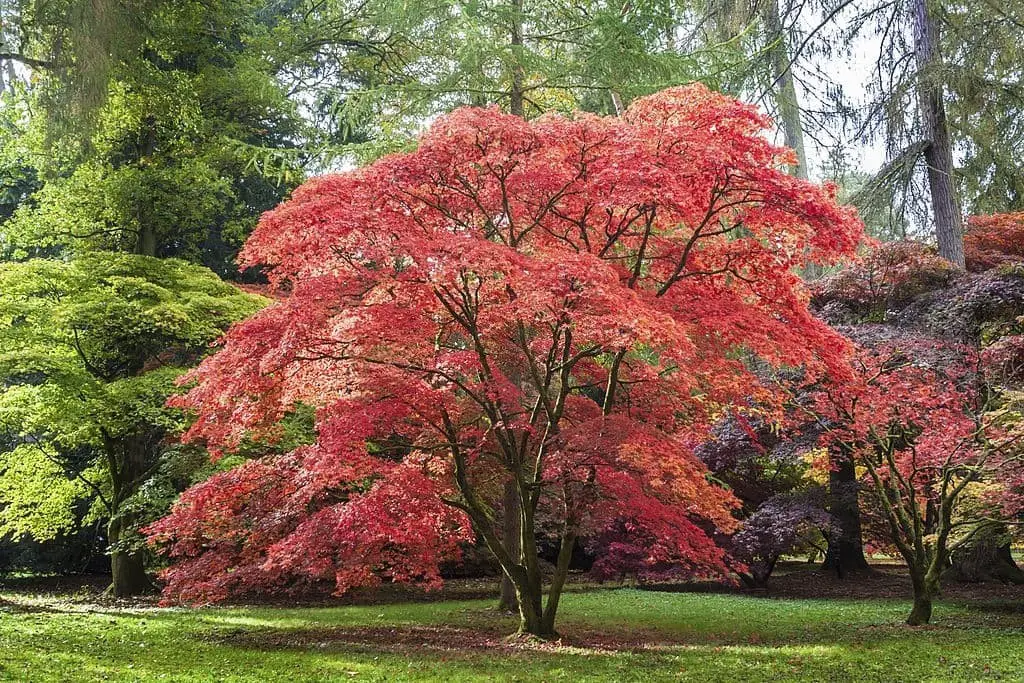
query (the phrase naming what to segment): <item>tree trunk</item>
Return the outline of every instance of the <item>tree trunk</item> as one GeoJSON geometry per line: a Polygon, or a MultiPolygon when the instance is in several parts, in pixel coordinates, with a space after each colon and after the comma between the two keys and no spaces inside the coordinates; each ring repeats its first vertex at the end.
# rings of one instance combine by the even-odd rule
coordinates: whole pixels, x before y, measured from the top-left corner
{"type": "Polygon", "coordinates": [[[941,76],[942,60],[940,49],[940,27],[930,0],[912,0],[919,106],[925,138],[929,144],[924,153],[938,245],[940,255],[961,268],[965,266],[963,239],[963,222],[956,193],[951,139],[943,99],[943,88],[941,76]]]}
{"type": "Polygon", "coordinates": [[[120,598],[145,594],[153,589],[153,585],[145,571],[144,557],[141,552],[132,553],[117,549],[117,544],[122,540],[127,529],[124,521],[115,511],[115,515],[108,526],[109,541],[113,549],[111,553],[111,584],[107,590],[110,595],[120,598]]]}
{"type": "Polygon", "coordinates": [[[953,580],[971,583],[998,581],[1005,583],[1024,584],[1024,572],[1017,565],[1012,556],[1006,526],[980,532],[964,547],[959,548],[952,556],[949,573],[953,580]]]}
{"type": "Polygon", "coordinates": [[[140,227],[135,247],[135,253],[144,256],[155,256],[157,248],[156,236],[151,225],[145,224],[140,227]]]}
{"type": "Polygon", "coordinates": [[[127,536],[134,531],[135,520],[124,511],[124,504],[135,491],[146,468],[150,451],[150,441],[146,434],[116,440],[103,429],[104,449],[107,456],[111,486],[111,494],[109,507],[108,540],[110,549],[112,581],[107,592],[116,597],[124,597],[142,594],[152,590],[153,585],[145,571],[144,554],[141,550],[130,552],[121,547],[127,536]]]}
{"type": "Polygon", "coordinates": [[[536,585],[519,592],[520,625],[516,636],[531,636],[543,640],[554,640],[557,636],[552,625],[544,617],[542,605],[542,592],[540,586],[536,585]]]}
{"type": "Polygon", "coordinates": [[[512,0],[513,11],[510,34],[510,43],[512,48],[513,62],[511,68],[511,80],[509,112],[514,115],[520,117],[525,117],[525,68],[523,64],[523,0],[512,0]]]}
{"type": "Polygon", "coordinates": [[[912,572],[912,579],[914,594],[913,607],[906,621],[907,625],[914,626],[928,624],[931,620],[933,599],[938,593],[938,583],[936,579],[928,574],[922,577],[917,572],[912,572]]]}
{"type": "Polygon", "coordinates": [[[549,592],[547,603],[544,610],[544,621],[543,628],[548,637],[558,637],[555,628],[555,619],[571,561],[576,539],[575,531],[571,530],[573,522],[568,520],[562,538],[559,553],[549,592]]]}
{"type": "Polygon", "coordinates": [[[536,541],[534,511],[529,493],[524,491],[522,487],[516,486],[514,491],[518,494],[520,563],[505,568],[515,587],[520,620],[517,636],[530,636],[549,641],[558,637],[555,627],[555,620],[560,596],[566,579],[576,537],[569,522],[564,532],[546,606],[544,602],[543,581],[536,541]]]}
{"type": "Polygon", "coordinates": [[[553,629],[549,629],[545,622],[543,610],[543,584],[535,532],[534,510],[530,504],[529,494],[523,491],[522,487],[517,486],[516,491],[519,497],[520,523],[519,543],[521,562],[521,571],[513,574],[516,579],[517,596],[521,620],[519,633],[531,635],[548,640],[554,636],[553,629]]]}
{"type": "MultiPolygon", "coordinates": [[[[522,0],[513,0],[514,12],[509,32],[510,43],[513,53],[513,62],[511,66],[511,84],[509,94],[509,112],[521,118],[525,117],[525,95],[524,90],[525,70],[522,64],[523,32],[522,21],[522,0]]],[[[503,530],[508,552],[513,559],[521,562],[521,544],[519,540],[521,533],[521,514],[518,492],[514,482],[510,480],[505,486],[504,495],[504,507],[503,530]]],[[[514,612],[520,603],[514,581],[504,572],[501,583],[498,610],[508,612],[514,612]]]]}
{"type": "Polygon", "coordinates": [[[907,625],[914,626],[926,625],[930,622],[932,611],[932,597],[922,594],[915,594],[912,609],[906,621],[907,625]]]}
{"type": "MultiPolygon", "coordinates": [[[[521,556],[519,539],[520,533],[519,524],[520,520],[519,498],[514,482],[510,481],[506,483],[504,494],[503,529],[505,542],[509,553],[512,558],[521,562],[521,556]]],[[[517,611],[518,603],[515,585],[512,580],[507,574],[503,573],[500,588],[500,595],[498,607],[499,611],[511,613],[517,611]]]]}
{"type": "MultiPolygon", "coordinates": [[[[157,238],[150,203],[150,197],[136,197],[136,218],[138,222],[138,232],[134,252],[139,255],[155,257],[157,252],[157,238]]],[[[149,115],[144,118],[138,151],[139,156],[138,165],[140,169],[145,169],[151,162],[150,157],[156,152],[157,140],[156,119],[154,115],[149,115]]]]}
{"type": "Polygon", "coordinates": [[[859,487],[856,477],[855,466],[848,453],[838,449],[832,452],[832,467],[829,474],[829,511],[835,520],[836,528],[829,534],[827,551],[822,569],[836,572],[841,579],[850,573],[868,571],[869,567],[863,550],[863,546],[858,495],[859,487]]]}
{"type": "Polygon", "coordinates": [[[520,616],[520,624],[516,636],[531,636],[546,640],[553,639],[556,635],[553,628],[553,621],[545,619],[543,604],[543,585],[537,562],[530,563],[528,556],[524,556],[524,564],[513,568],[511,573],[516,593],[517,606],[520,616]]]}
{"type": "Polygon", "coordinates": [[[794,176],[804,179],[808,179],[807,159],[798,97],[792,72],[787,38],[780,13],[778,0],[768,0],[761,5],[761,17],[770,46],[769,55],[774,83],[774,97],[779,120],[784,134],[785,145],[795,151],[798,161],[797,165],[790,168],[794,176]]]}

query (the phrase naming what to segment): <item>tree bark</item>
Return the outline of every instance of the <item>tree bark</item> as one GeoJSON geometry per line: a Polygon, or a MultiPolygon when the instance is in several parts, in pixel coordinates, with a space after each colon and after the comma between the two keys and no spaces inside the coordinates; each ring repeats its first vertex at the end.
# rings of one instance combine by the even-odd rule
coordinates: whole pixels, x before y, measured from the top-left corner
{"type": "MultiPolygon", "coordinates": [[[[519,529],[520,513],[518,495],[514,484],[511,480],[506,483],[504,494],[503,527],[504,536],[510,556],[521,562],[521,554],[519,546],[520,527],[519,529]]],[[[498,607],[499,611],[511,613],[517,611],[518,603],[515,585],[508,574],[503,574],[500,589],[500,595],[498,607]]]]}
{"type": "Polygon", "coordinates": [[[779,121],[783,130],[785,145],[795,151],[798,161],[797,165],[790,168],[792,175],[804,179],[808,179],[807,159],[798,96],[792,71],[787,38],[782,21],[778,0],[766,0],[761,6],[761,19],[770,45],[769,55],[774,83],[773,90],[779,121]]]}
{"type": "Polygon", "coordinates": [[[547,603],[544,610],[544,630],[548,637],[558,637],[554,625],[558,607],[569,569],[576,540],[576,532],[570,529],[574,523],[570,520],[566,524],[566,530],[563,534],[554,574],[550,588],[547,603]]]}
{"type": "Polygon", "coordinates": [[[518,495],[519,521],[519,553],[518,558],[505,548],[504,557],[512,561],[502,565],[503,569],[515,587],[515,596],[521,621],[516,636],[528,636],[546,640],[558,638],[555,622],[560,597],[566,579],[575,541],[571,524],[567,521],[546,605],[543,592],[544,579],[541,571],[535,532],[534,508],[530,503],[530,494],[516,484],[513,491],[518,495]]]}
{"type": "Polygon", "coordinates": [[[523,45],[523,23],[522,18],[523,0],[512,0],[513,13],[510,34],[510,42],[514,59],[511,69],[511,79],[509,111],[513,115],[520,117],[525,117],[525,70],[522,59],[523,45]]]}
{"type": "Polygon", "coordinates": [[[911,626],[917,626],[929,623],[932,615],[932,605],[934,597],[938,594],[938,580],[929,573],[922,577],[919,572],[912,571],[912,579],[914,595],[913,607],[905,623],[911,626]]]}
{"type": "MultiPolygon", "coordinates": [[[[522,119],[525,115],[525,97],[524,88],[525,72],[522,62],[523,34],[522,19],[522,0],[513,0],[514,11],[509,32],[509,37],[514,59],[511,69],[511,84],[509,94],[509,113],[522,119]]],[[[508,551],[513,559],[521,562],[521,545],[519,541],[521,533],[521,513],[518,493],[514,482],[510,480],[505,484],[503,529],[508,551]]],[[[499,611],[514,612],[520,604],[515,584],[506,572],[500,584],[499,611]]]]}
{"type": "Polygon", "coordinates": [[[951,140],[943,97],[943,87],[941,78],[942,60],[940,49],[940,28],[931,0],[912,0],[919,109],[926,140],[929,144],[924,153],[939,254],[962,269],[965,265],[963,238],[963,221],[955,187],[951,140]]]}
{"type": "Polygon", "coordinates": [[[119,598],[140,595],[149,592],[153,589],[153,585],[145,570],[144,556],[141,552],[131,553],[117,549],[117,544],[122,540],[127,529],[125,522],[120,516],[115,516],[108,526],[108,539],[113,549],[111,553],[111,583],[107,592],[111,595],[119,598]]]}
{"type": "Polygon", "coordinates": [[[848,453],[837,448],[832,454],[832,467],[829,474],[829,512],[835,518],[836,528],[829,534],[827,551],[822,569],[836,572],[840,579],[851,573],[867,571],[869,566],[864,556],[858,494],[859,490],[854,463],[848,453]]]}
{"type": "Polygon", "coordinates": [[[106,591],[115,597],[125,597],[143,594],[152,590],[153,585],[145,571],[144,554],[141,550],[129,553],[120,546],[134,528],[134,521],[124,510],[124,504],[135,491],[146,468],[149,445],[146,435],[138,435],[133,438],[115,439],[104,431],[104,443],[111,480],[111,495],[109,509],[108,538],[111,560],[111,584],[106,591]]]}
{"type": "Polygon", "coordinates": [[[1024,584],[1024,572],[1017,565],[1012,556],[1005,526],[976,534],[969,544],[956,550],[952,556],[949,572],[953,580],[970,583],[977,583],[991,581],[997,581],[1005,583],[1024,584]]]}

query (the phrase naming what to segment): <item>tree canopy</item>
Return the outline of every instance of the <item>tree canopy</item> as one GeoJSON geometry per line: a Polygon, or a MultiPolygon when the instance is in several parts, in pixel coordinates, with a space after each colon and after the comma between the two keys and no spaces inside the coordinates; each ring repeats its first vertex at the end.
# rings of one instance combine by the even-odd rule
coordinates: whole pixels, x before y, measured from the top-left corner
{"type": "MultiPolygon", "coordinates": [[[[169,444],[164,439],[184,428],[184,415],[164,405],[175,389],[175,380],[230,324],[255,312],[263,301],[220,280],[207,269],[176,260],[160,260],[132,255],[91,252],[68,262],[41,260],[0,264],[0,429],[14,444],[0,459],[0,531],[27,534],[43,539],[71,530],[76,522],[76,501],[86,501],[100,518],[110,519],[110,542],[128,542],[133,530],[125,503],[158,468],[169,444]]],[[[137,556],[140,543],[137,537],[133,554],[137,556]]]]}
{"type": "Polygon", "coordinates": [[[200,383],[179,403],[199,413],[188,434],[222,450],[270,429],[299,402],[317,407],[315,444],[213,478],[184,496],[171,516],[150,529],[180,560],[167,575],[169,597],[200,601],[298,576],[335,579],[339,591],[383,577],[436,582],[437,565],[473,532],[481,538],[517,588],[523,631],[549,637],[574,540],[623,523],[637,527],[631,543],[646,544],[646,570],[668,563],[692,572],[723,572],[723,555],[699,524],[732,527],[732,495],[710,483],[692,449],[723,409],[766,395],[743,353],[773,364],[802,364],[811,372],[840,369],[844,343],[807,311],[807,298],[792,268],[810,258],[823,263],[852,252],[863,229],[854,213],[835,204],[834,192],[786,174],[791,154],[760,137],[767,122],[751,108],[695,85],[640,99],[620,118],[546,116],[530,122],[489,109],[462,109],[434,124],[414,153],[392,156],[357,171],[313,180],[262,221],[242,252],[245,264],[264,266],[283,299],[229,333],[225,348],[191,375],[200,383]],[[492,512],[506,478],[519,498],[522,558],[513,556],[492,512]],[[547,604],[543,604],[537,546],[541,518],[551,520],[562,549],[547,604]],[[266,515],[266,504],[287,514],[266,515]]]}

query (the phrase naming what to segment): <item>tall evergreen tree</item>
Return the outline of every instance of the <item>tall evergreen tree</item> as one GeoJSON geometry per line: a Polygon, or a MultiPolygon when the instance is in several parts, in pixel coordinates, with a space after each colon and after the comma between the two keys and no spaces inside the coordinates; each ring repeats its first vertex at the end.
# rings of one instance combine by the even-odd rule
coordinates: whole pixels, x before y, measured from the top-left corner
{"type": "Polygon", "coordinates": [[[835,109],[851,127],[852,138],[881,139],[885,144],[889,160],[855,198],[859,206],[888,205],[909,213],[918,226],[929,225],[943,256],[963,267],[963,210],[1001,211],[1016,207],[1024,181],[1015,160],[1021,154],[1024,131],[1019,122],[1020,78],[1012,53],[1024,38],[1024,4],[1017,0],[999,3],[944,0],[902,0],[898,2],[854,2],[837,15],[824,41],[837,45],[826,54],[831,57],[873,43],[880,47],[867,84],[867,102],[854,102],[838,87],[831,94],[835,109]]]}

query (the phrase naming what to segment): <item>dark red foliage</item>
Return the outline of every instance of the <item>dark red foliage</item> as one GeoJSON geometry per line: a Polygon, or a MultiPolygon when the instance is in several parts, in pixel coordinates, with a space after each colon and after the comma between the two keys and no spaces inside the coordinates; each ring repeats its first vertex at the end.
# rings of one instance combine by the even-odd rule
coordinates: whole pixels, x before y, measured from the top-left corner
{"type": "Polygon", "coordinates": [[[934,248],[920,242],[905,241],[878,244],[858,261],[846,267],[836,274],[813,283],[813,302],[820,307],[835,302],[864,313],[876,312],[881,307],[900,306],[923,292],[943,286],[957,273],[952,264],[939,256],[934,248]]]}

